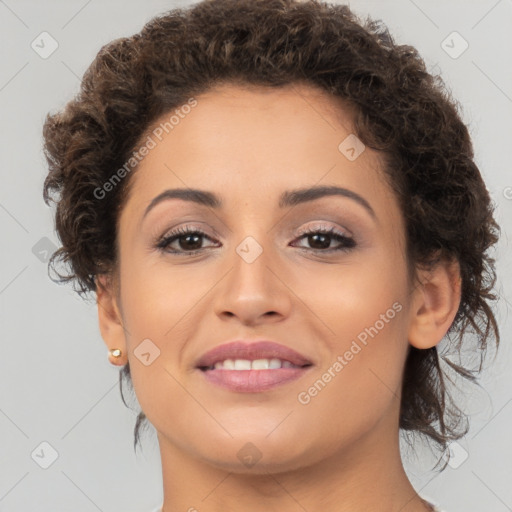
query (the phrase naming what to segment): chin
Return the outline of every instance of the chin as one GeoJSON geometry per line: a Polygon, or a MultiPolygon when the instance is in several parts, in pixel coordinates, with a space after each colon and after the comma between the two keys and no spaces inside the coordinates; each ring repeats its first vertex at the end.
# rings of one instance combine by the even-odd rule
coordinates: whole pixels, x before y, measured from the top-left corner
{"type": "Polygon", "coordinates": [[[276,473],[292,471],[310,465],[314,462],[312,453],[316,453],[319,460],[323,457],[311,446],[308,450],[304,445],[303,436],[294,437],[286,436],[286,432],[281,436],[277,435],[272,439],[273,433],[269,437],[267,431],[257,436],[252,429],[251,434],[236,436],[226,439],[222,442],[214,441],[209,442],[206,446],[198,447],[197,455],[213,466],[238,474],[264,475],[270,473],[276,473]],[[211,450],[212,446],[216,447],[215,452],[211,450]]]}

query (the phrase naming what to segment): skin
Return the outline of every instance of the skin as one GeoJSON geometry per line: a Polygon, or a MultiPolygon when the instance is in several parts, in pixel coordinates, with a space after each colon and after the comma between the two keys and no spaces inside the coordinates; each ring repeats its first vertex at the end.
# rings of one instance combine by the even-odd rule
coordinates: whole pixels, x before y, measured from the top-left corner
{"type": "MultiPolygon", "coordinates": [[[[385,180],[379,154],[368,148],[351,162],[337,147],[352,131],[352,111],[305,83],[274,89],[225,84],[197,97],[198,103],[141,162],[131,181],[131,193],[118,221],[119,266],[113,276],[100,275],[97,295],[100,331],[109,349],[120,348],[124,355],[114,364],[130,364],[135,393],[144,412],[157,431],[163,468],[164,512],[185,511],[350,511],[417,512],[429,510],[409,482],[400,459],[398,427],[402,374],[409,346],[424,349],[437,345],[452,324],[461,298],[458,265],[441,262],[432,272],[418,271],[418,282],[409,282],[406,265],[404,220],[395,195],[385,180]],[[304,377],[262,393],[235,393],[210,384],[194,366],[198,357],[213,347],[237,338],[275,340],[307,356],[315,364],[304,377]],[[351,345],[365,328],[373,325],[397,302],[402,308],[306,405],[298,402],[298,394],[308,390],[351,345]],[[329,196],[282,209],[277,204],[282,191],[315,185],[334,185],[352,190],[366,199],[375,212],[375,220],[361,204],[347,197],[329,196]],[[189,187],[211,191],[222,198],[224,207],[218,211],[176,198],[159,203],[143,220],[144,209],[165,189],[189,187]],[[319,243],[300,235],[300,227],[313,231],[322,224],[355,239],[357,246],[346,251],[326,253],[319,243]],[[155,248],[157,238],[187,224],[207,234],[198,241],[174,240],[172,248],[186,252],[190,246],[204,248],[195,256],[178,255],[155,248]],[[235,250],[247,235],[253,237],[264,251],[249,265],[235,250]],[[160,355],[147,367],[133,353],[142,340],[149,338],[160,349],[160,355]],[[236,454],[250,441],[262,456],[252,468],[243,464],[236,454]]],[[[331,237],[329,248],[340,245],[331,237]]]]}

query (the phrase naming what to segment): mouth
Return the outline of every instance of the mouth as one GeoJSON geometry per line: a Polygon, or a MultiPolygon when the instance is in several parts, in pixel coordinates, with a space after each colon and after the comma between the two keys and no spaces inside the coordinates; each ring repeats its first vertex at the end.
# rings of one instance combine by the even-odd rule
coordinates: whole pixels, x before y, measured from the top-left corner
{"type": "Polygon", "coordinates": [[[299,378],[315,365],[304,356],[288,347],[268,341],[260,341],[251,343],[240,341],[236,341],[215,348],[204,355],[196,365],[208,382],[232,391],[241,392],[262,392],[299,378]]]}
{"type": "Polygon", "coordinates": [[[297,365],[287,360],[276,358],[262,358],[260,359],[227,359],[215,362],[213,365],[207,366],[200,366],[199,369],[203,371],[226,370],[242,371],[253,370],[275,370],[283,368],[303,368],[313,366],[310,362],[302,365],[297,365]]]}

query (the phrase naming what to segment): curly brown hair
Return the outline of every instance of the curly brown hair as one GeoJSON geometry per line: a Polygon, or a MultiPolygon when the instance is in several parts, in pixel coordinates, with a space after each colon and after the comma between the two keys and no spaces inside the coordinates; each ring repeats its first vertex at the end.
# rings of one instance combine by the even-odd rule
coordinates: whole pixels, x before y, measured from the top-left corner
{"type": "MultiPolygon", "coordinates": [[[[83,76],[80,91],[61,111],[46,117],[43,132],[49,172],[44,184],[44,200],[57,202],[55,226],[62,244],[49,261],[49,271],[57,260],[68,264],[66,274],[57,273],[59,282],[73,280],[81,296],[96,290],[96,275],[114,272],[118,263],[117,220],[129,194],[130,176],[126,177],[102,200],[97,193],[127,161],[161,116],[184,104],[190,98],[223,83],[277,87],[300,82],[315,86],[354,109],[354,132],[366,146],[379,151],[385,163],[386,178],[396,194],[406,223],[407,259],[410,274],[445,257],[459,262],[462,282],[460,307],[448,332],[449,346],[458,352],[470,334],[476,342],[474,353],[484,357],[491,337],[499,345],[499,332],[491,302],[498,298],[492,293],[496,278],[493,260],[487,250],[498,241],[500,229],[493,217],[494,207],[475,161],[469,133],[459,114],[459,104],[452,99],[440,77],[429,73],[414,46],[396,44],[385,25],[368,17],[362,22],[346,5],[333,5],[315,0],[207,0],[186,8],[175,9],[153,18],[134,36],[117,39],[103,46],[83,76]],[[58,202],[50,195],[58,192],[58,202]]],[[[444,451],[449,442],[468,433],[467,418],[451,399],[441,359],[461,376],[476,383],[476,371],[440,357],[437,346],[423,351],[410,346],[404,371],[400,420],[401,431],[422,435],[444,451]]],[[[146,417],[140,411],[135,427],[135,450],[139,437],[139,428],[146,417]]],[[[128,363],[120,372],[121,396],[123,376],[132,384],[128,363]]]]}

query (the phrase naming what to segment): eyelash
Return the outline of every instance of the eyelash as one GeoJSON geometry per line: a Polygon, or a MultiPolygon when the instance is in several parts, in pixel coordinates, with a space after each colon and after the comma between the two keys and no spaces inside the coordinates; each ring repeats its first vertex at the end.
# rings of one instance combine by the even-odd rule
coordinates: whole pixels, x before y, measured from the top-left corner
{"type": "MultiPolygon", "coordinates": [[[[187,235],[197,235],[212,240],[208,235],[197,229],[188,226],[184,228],[179,228],[160,238],[154,246],[165,253],[169,253],[184,256],[191,256],[197,254],[206,248],[203,248],[190,251],[183,251],[169,250],[168,247],[171,243],[187,235]]],[[[312,230],[301,231],[299,235],[299,239],[316,234],[322,234],[329,235],[335,240],[342,243],[340,247],[328,249],[315,249],[301,248],[305,250],[324,253],[343,252],[347,252],[352,249],[357,245],[353,238],[346,236],[332,228],[327,228],[323,226],[312,230]]]]}

